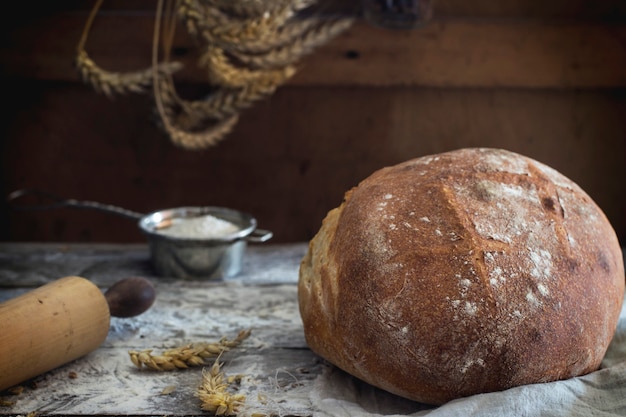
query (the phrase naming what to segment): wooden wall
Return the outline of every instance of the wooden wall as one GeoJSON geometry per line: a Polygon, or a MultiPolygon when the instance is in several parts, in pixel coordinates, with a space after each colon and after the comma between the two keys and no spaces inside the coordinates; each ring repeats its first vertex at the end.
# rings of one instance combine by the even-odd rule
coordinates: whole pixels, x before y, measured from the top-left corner
{"type": "MultiPolygon", "coordinates": [[[[110,100],[81,83],[71,63],[91,3],[67,0],[3,14],[0,35],[0,84],[5,97],[0,126],[0,192],[4,195],[17,188],[32,187],[72,198],[105,202],[142,212],[185,205],[220,205],[247,211],[257,217],[260,226],[275,232],[274,242],[308,241],[317,230],[326,212],[341,203],[343,193],[378,168],[419,156],[469,146],[500,147],[528,155],[557,169],[581,185],[605,211],[624,243],[626,236],[626,3],[620,0],[539,2],[530,0],[489,1],[438,0],[433,23],[420,30],[407,31],[382,30],[359,20],[352,28],[302,61],[297,75],[273,95],[244,112],[233,132],[215,147],[202,151],[188,151],[175,147],[154,125],[151,100],[138,94],[110,100]]],[[[72,209],[18,212],[0,204],[0,241],[137,242],[144,240],[132,221],[104,213],[72,209]]],[[[109,0],[99,15],[87,43],[87,51],[103,68],[128,71],[149,66],[154,2],[109,0]]],[[[192,95],[207,89],[204,73],[196,68],[197,53],[192,40],[182,34],[175,40],[176,57],[187,65],[177,81],[182,93],[192,95]]],[[[332,12],[347,12],[355,3],[346,0],[329,5],[332,12]]]]}

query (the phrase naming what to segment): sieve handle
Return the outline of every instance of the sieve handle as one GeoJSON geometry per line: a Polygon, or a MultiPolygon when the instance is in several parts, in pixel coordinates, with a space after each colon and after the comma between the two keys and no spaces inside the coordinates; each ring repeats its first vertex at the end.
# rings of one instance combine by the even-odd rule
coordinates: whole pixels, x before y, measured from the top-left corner
{"type": "Polygon", "coordinates": [[[260,243],[265,242],[273,237],[273,233],[270,231],[262,229],[255,229],[251,234],[246,237],[248,241],[256,243],[260,243]]]}
{"type": "Polygon", "coordinates": [[[13,208],[22,210],[47,209],[67,207],[93,209],[119,215],[137,220],[141,219],[144,215],[140,213],[116,206],[85,200],[66,199],[50,193],[32,189],[20,189],[10,193],[7,198],[8,201],[12,201],[29,194],[48,199],[55,203],[46,204],[13,205],[13,208]]]}

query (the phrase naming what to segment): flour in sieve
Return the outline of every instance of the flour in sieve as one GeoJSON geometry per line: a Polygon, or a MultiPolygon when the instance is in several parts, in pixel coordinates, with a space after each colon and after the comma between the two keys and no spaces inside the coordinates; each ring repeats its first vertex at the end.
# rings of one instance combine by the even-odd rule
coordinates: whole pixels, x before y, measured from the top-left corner
{"type": "Polygon", "coordinates": [[[230,222],[211,215],[197,216],[199,217],[181,218],[173,219],[172,224],[168,227],[159,230],[159,233],[173,237],[179,238],[198,239],[206,239],[223,237],[237,232],[241,228],[230,222]]]}

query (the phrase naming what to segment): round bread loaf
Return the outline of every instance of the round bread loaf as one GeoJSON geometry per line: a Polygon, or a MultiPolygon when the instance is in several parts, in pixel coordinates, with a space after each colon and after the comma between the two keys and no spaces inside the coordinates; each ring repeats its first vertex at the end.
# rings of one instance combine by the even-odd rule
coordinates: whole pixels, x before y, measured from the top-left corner
{"type": "Polygon", "coordinates": [[[558,380],[585,374],[598,369],[615,331],[624,295],[624,264],[616,234],[602,211],[580,187],[550,167],[526,157],[500,149],[472,148],[419,158],[379,170],[348,192],[341,206],[329,212],[301,264],[298,297],[307,343],[314,352],[347,372],[379,388],[416,401],[435,404],[478,393],[497,391],[520,385],[558,380]]]}

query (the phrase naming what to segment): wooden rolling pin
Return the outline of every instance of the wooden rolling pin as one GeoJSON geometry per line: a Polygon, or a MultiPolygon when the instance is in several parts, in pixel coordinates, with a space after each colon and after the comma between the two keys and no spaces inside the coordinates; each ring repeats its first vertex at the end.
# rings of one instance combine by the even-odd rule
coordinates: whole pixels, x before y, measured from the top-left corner
{"type": "Polygon", "coordinates": [[[75,275],[59,279],[20,296],[0,304],[0,391],[74,360],[96,349],[104,342],[109,330],[111,316],[128,317],[140,314],[151,306],[155,298],[154,288],[148,280],[138,277],[127,278],[116,283],[103,294],[99,288],[87,279],[75,275]]]}

